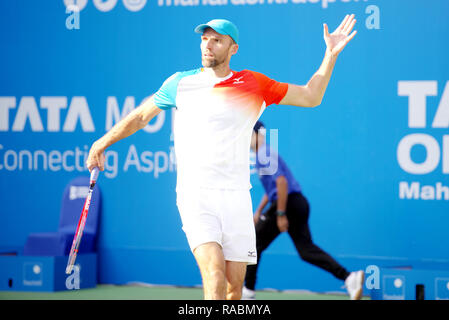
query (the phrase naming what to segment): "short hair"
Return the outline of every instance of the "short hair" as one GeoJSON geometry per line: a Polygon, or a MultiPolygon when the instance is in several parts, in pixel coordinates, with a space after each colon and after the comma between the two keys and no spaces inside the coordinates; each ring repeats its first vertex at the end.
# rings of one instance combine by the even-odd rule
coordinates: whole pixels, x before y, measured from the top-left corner
{"type": "Polygon", "coordinates": [[[253,131],[257,134],[258,134],[260,129],[265,129],[265,127],[264,125],[261,121],[257,121],[253,128],[253,131]]]}

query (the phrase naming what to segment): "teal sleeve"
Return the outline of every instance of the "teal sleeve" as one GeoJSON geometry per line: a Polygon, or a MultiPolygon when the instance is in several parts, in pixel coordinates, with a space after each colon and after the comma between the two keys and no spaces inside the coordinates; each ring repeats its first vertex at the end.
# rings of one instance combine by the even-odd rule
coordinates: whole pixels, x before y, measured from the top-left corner
{"type": "Polygon", "coordinates": [[[176,108],[176,97],[177,89],[179,81],[182,77],[181,72],[177,72],[167,79],[160,88],[154,95],[154,101],[157,107],[164,110],[172,108],[176,108]]]}
{"type": "Polygon", "coordinates": [[[188,76],[194,75],[201,72],[201,68],[190,70],[191,71],[178,72],[169,77],[163,84],[159,90],[155,93],[154,97],[154,101],[157,107],[164,109],[177,108],[176,103],[176,98],[178,89],[178,85],[181,79],[188,76]]]}

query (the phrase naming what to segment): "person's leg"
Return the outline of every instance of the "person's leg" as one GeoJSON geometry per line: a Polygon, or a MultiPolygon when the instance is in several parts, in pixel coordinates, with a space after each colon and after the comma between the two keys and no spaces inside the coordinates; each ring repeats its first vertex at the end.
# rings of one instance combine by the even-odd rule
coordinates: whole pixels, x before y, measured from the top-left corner
{"type": "Polygon", "coordinates": [[[309,215],[309,205],[306,198],[300,194],[291,194],[289,197],[287,207],[287,217],[289,221],[289,233],[300,256],[303,260],[331,273],[337,278],[341,280],[345,280],[349,276],[349,272],[327,253],[313,243],[308,221],[309,215]]]}
{"type": "Polygon", "coordinates": [[[313,243],[308,222],[310,209],[306,198],[301,195],[292,195],[291,199],[289,198],[287,213],[288,219],[292,221],[289,225],[289,233],[293,240],[298,252],[303,260],[312,264],[332,274],[338,279],[345,281],[345,286],[347,289],[351,300],[358,300],[362,297],[363,291],[364,273],[362,270],[350,273],[327,253],[313,243]]]}
{"type": "Polygon", "coordinates": [[[200,270],[203,283],[204,299],[225,299],[226,286],[225,273],[225,263],[222,245],[222,235],[220,218],[216,207],[220,205],[218,195],[214,190],[199,188],[193,188],[188,190],[184,189],[177,190],[177,204],[182,222],[182,228],[185,233],[190,247],[200,270]]]}
{"type": "Polygon", "coordinates": [[[242,295],[242,289],[246,271],[247,264],[246,262],[226,261],[226,266],[225,270],[226,276],[226,300],[240,300],[242,295]]]}
{"type": "Polygon", "coordinates": [[[221,246],[215,242],[209,242],[201,245],[194,249],[193,252],[201,273],[203,283],[204,299],[207,300],[224,300],[226,296],[226,266],[221,246]]]}
{"type": "Polygon", "coordinates": [[[257,272],[258,268],[261,258],[262,253],[272,242],[280,233],[280,232],[277,226],[276,217],[276,206],[274,203],[265,213],[261,215],[255,227],[256,229],[256,238],[257,260],[257,264],[252,265],[248,265],[245,278],[245,287],[251,290],[255,290],[255,288],[257,277],[257,272]]]}

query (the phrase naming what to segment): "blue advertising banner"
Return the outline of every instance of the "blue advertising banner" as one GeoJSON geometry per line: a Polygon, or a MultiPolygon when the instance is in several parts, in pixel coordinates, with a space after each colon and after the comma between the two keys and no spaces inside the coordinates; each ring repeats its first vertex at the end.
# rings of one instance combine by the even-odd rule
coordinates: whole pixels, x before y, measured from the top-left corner
{"type": "MultiPolygon", "coordinates": [[[[192,31],[196,26],[215,18],[232,20],[240,30],[239,52],[231,60],[231,69],[258,71],[278,81],[304,85],[319,67],[324,56],[323,22],[333,31],[347,13],[355,13],[357,34],[340,55],[321,105],[314,108],[270,105],[260,117],[269,130],[275,129],[279,153],[299,182],[311,206],[310,225],[314,242],[350,269],[362,269],[377,262],[419,260],[449,261],[449,130],[448,1],[393,0],[79,0],[37,1],[0,1],[0,73],[2,77],[0,89],[0,248],[22,248],[30,232],[57,231],[62,193],[67,183],[76,176],[89,174],[84,163],[92,143],[159,89],[163,82],[173,73],[201,67],[200,36],[192,31]]],[[[102,212],[98,242],[99,281],[103,283],[141,282],[182,285],[200,285],[201,279],[183,231],[176,203],[176,165],[174,159],[172,128],[173,110],[162,112],[142,130],[106,150],[106,164],[98,182],[102,197],[102,212]]],[[[287,234],[282,234],[265,252],[259,271],[258,287],[328,291],[340,290],[341,283],[327,273],[302,261],[287,234]]],[[[264,192],[255,170],[251,176],[253,207],[257,206],[264,192]]]]}

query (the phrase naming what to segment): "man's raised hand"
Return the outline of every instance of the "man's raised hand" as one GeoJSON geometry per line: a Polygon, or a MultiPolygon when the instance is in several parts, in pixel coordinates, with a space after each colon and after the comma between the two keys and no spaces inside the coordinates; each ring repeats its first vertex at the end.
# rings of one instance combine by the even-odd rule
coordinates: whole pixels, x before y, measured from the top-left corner
{"type": "Polygon", "coordinates": [[[358,32],[356,31],[351,32],[356,22],[356,19],[354,19],[354,14],[346,15],[342,22],[335,31],[330,34],[328,28],[327,24],[323,24],[324,32],[324,38],[327,48],[332,55],[337,56],[343,49],[346,45],[355,35],[358,32]]]}

